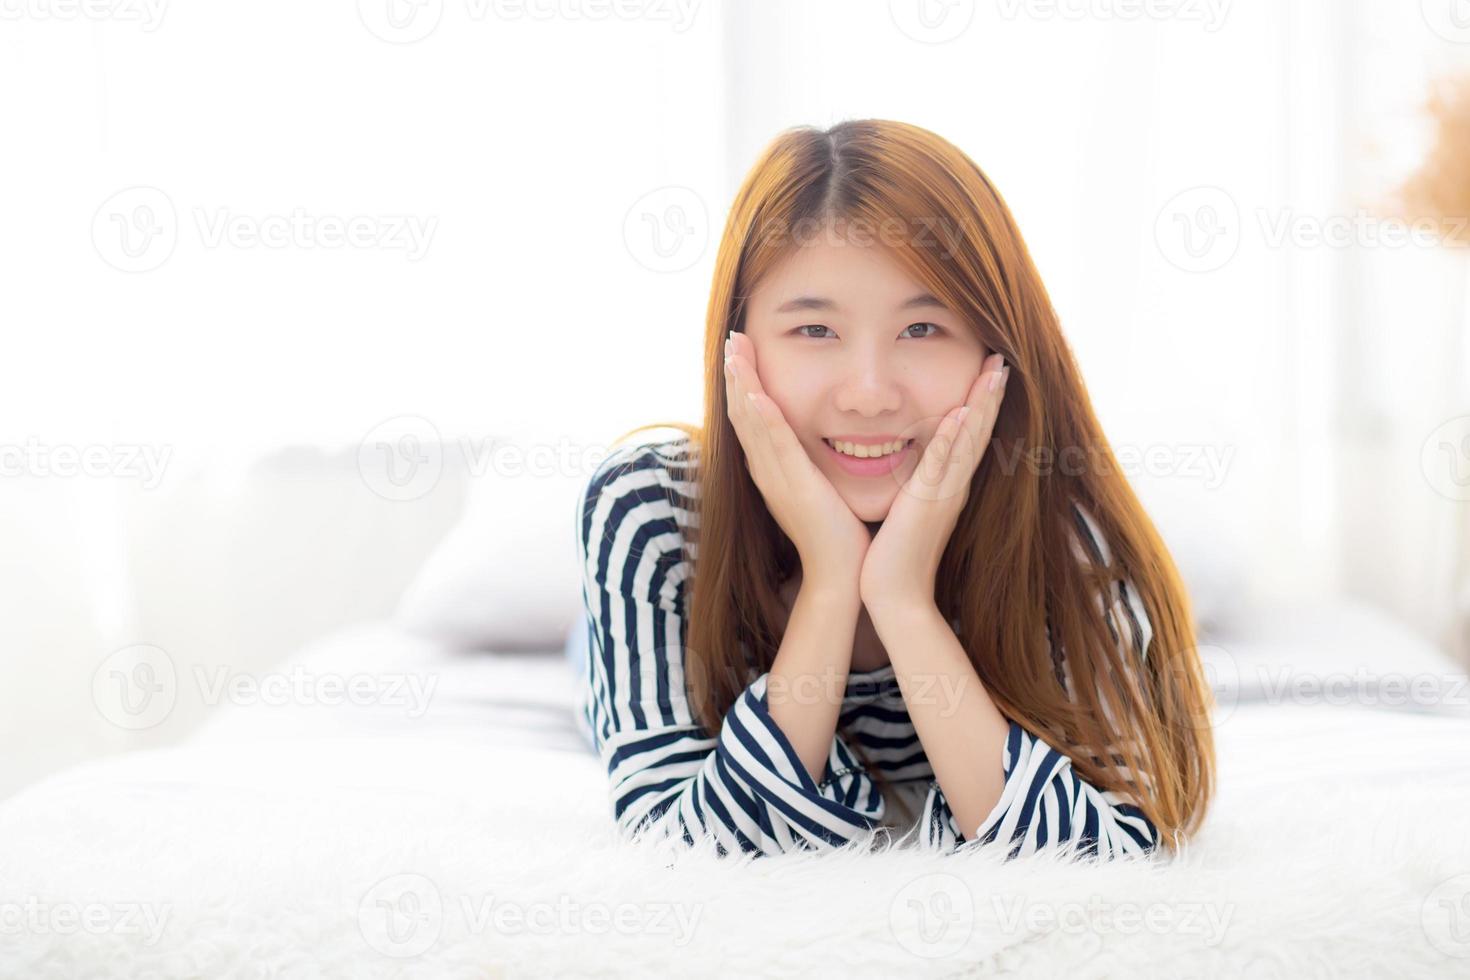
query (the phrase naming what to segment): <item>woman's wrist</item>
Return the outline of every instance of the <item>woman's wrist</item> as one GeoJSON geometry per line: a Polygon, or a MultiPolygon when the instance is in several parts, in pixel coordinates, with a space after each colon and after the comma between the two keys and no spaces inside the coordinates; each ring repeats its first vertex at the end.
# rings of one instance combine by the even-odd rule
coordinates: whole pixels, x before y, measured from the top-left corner
{"type": "Polygon", "coordinates": [[[880,620],[906,620],[921,619],[939,615],[937,602],[932,595],[913,594],[915,595],[889,595],[874,601],[864,600],[864,605],[875,624],[880,620]]]}
{"type": "Polygon", "coordinates": [[[798,598],[806,604],[814,605],[840,612],[856,612],[862,607],[858,583],[855,578],[848,580],[836,577],[815,576],[810,578],[804,576],[798,588],[798,598]]]}

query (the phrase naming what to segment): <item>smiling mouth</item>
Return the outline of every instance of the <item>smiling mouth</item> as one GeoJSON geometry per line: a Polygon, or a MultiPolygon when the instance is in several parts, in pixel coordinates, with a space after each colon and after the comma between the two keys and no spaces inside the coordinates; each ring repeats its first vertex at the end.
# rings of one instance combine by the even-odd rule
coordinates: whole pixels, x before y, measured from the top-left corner
{"type": "Polygon", "coordinates": [[[857,459],[868,459],[879,458],[901,452],[909,447],[914,440],[912,438],[884,444],[869,446],[843,441],[836,441],[823,437],[822,441],[830,448],[843,455],[857,459]]]}

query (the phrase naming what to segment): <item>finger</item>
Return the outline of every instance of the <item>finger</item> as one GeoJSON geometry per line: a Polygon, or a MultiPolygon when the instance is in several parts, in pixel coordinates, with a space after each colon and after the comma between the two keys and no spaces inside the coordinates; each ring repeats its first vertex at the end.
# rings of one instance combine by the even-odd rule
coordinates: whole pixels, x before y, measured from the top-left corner
{"type": "Polygon", "coordinates": [[[748,395],[748,389],[745,381],[747,374],[739,356],[733,354],[725,360],[728,412],[737,435],[754,465],[762,466],[762,458],[773,454],[764,419],[748,395]]]}
{"type": "Polygon", "coordinates": [[[972,468],[977,467],[991,434],[1005,390],[1004,382],[1009,372],[1002,355],[996,353],[986,360],[979,375],[972,384],[964,404],[971,409],[962,425],[956,454],[958,463],[968,461],[972,468]],[[992,387],[992,381],[997,379],[999,383],[992,387]]]}
{"type": "Polygon", "coordinates": [[[957,408],[947,420],[953,434],[950,451],[946,457],[939,492],[941,499],[961,492],[966,486],[976,466],[970,460],[970,455],[966,425],[968,417],[974,414],[973,407],[967,404],[957,408]]]}
{"type": "Polygon", "coordinates": [[[754,392],[747,395],[762,419],[772,452],[778,461],[783,465],[799,464],[807,459],[806,453],[777,404],[769,396],[762,392],[754,392]]]}
{"type": "Polygon", "coordinates": [[[737,395],[745,421],[747,457],[753,474],[760,483],[765,477],[777,478],[791,463],[793,450],[804,453],[779,409],[763,390],[743,352],[750,347],[736,342],[730,359],[737,382],[737,395]]]}
{"type": "Polygon", "coordinates": [[[764,425],[773,453],[785,462],[795,459],[798,452],[805,459],[805,451],[774,400],[765,391],[759,377],[754,345],[745,334],[737,332],[731,335],[731,352],[739,365],[740,379],[748,395],[747,399],[753,407],[764,425]]]}
{"type": "Polygon", "coordinates": [[[941,420],[934,435],[926,446],[912,479],[916,481],[916,487],[926,499],[933,499],[943,486],[963,420],[969,406],[960,406],[946,414],[941,420]]]}

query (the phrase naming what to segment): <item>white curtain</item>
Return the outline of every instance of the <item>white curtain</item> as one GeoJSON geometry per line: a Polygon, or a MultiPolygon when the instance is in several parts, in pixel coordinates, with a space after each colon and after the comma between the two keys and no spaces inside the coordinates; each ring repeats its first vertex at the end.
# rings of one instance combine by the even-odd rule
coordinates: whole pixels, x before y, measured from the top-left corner
{"type": "Polygon", "coordinates": [[[113,649],[156,643],[180,662],[259,672],[337,625],[386,615],[464,496],[462,440],[594,446],[650,418],[696,418],[702,389],[697,366],[724,163],[720,17],[706,4],[497,4],[476,0],[353,0],[323,4],[263,0],[248,5],[7,3],[0,17],[0,320],[6,369],[0,399],[0,595],[0,742],[35,748],[0,758],[0,795],[44,771],[100,751],[172,740],[197,720],[180,707],[164,726],[135,734],[109,725],[88,702],[93,672],[113,649]],[[434,492],[405,503],[378,497],[357,472],[357,448],[383,421],[420,416],[446,444],[445,476],[434,492]],[[76,473],[76,456],[100,452],[101,473],[76,473]],[[139,464],[146,455],[165,461],[160,474],[139,464]]]}
{"type": "Polygon", "coordinates": [[[1428,78],[1462,63],[1469,46],[1434,31],[1432,4],[1309,0],[1149,5],[1158,17],[1137,16],[1138,5],[1094,3],[874,4],[807,2],[728,5],[731,180],[777,128],[883,115],[918,122],[960,144],[992,178],[1008,201],[1047,282],[1114,447],[1163,451],[1164,464],[1130,473],[1197,578],[1223,593],[1200,598],[1222,622],[1257,601],[1289,601],[1342,593],[1371,596],[1447,647],[1464,631],[1465,505],[1434,492],[1420,468],[1419,451],[1432,428],[1470,405],[1465,363],[1464,260],[1441,249],[1375,247],[1372,227],[1337,245],[1333,236],[1423,157],[1429,133],[1411,120],[1428,78]],[[1393,151],[1380,161],[1363,152],[1374,141],[1393,151]]]}
{"type": "MultiPolygon", "coordinates": [[[[1343,500],[1342,535],[1345,583],[1355,594],[1375,598],[1393,609],[1470,664],[1470,342],[1470,250],[1446,247],[1431,236],[1424,246],[1359,245],[1343,254],[1341,320],[1346,343],[1340,360],[1336,434],[1344,448],[1336,476],[1343,500]]],[[[1470,71],[1470,18],[1457,0],[1427,0],[1420,4],[1389,4],[1359,0],[1352,7],[1345,59],[1353,70],[1340,73],[1347,112],[1340,153],[1349,173],[1354,206],[1379,206],[1405,178],[1418,171],[1436,136],[1426,105],[1432,86],[1470,71]]],[[[1427,216],[1398,214],[1401,223],[1427,216]]]]}

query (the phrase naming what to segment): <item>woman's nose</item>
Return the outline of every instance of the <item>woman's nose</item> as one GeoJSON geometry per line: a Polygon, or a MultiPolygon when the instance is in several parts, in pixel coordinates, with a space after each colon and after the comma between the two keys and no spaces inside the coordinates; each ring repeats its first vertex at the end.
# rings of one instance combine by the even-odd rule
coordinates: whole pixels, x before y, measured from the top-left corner
{"type": "Polygon", "coordinates": [[[840,410],[869,415],[896,410],[901,404],[901,388],[896,367],[890,360],[880,355],[868,354],[855,356],[842,370],[842,374],[837,386],[836,407],[840,410]]]}

